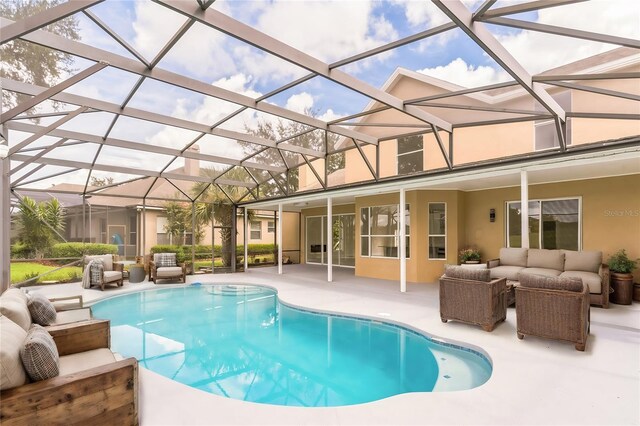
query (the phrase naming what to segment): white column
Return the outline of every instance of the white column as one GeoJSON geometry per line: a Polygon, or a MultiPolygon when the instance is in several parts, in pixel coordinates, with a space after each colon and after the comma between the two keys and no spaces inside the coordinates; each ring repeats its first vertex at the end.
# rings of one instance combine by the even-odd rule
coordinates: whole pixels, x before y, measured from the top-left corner
{"type": "Polygon", "coordinates": [[[244,236],[243,240],[244,244],[244,272],[248,272],[248,236],[249,238],[248,231],[248,209],[245,205],[244,212],[244,217],[243,228],[244,236]]]}
{"type": "Polygon", "coordinates": [[[400,292],[406,292],[406,227],[405,206],[406,204],[405,189],[401,187],[400,192],[399,208],[398,212],[399,218],[399,226],[400,230],[399,235],[399,242],[400,268],[400,292]]]}
{"type": "MultiPolygon", "coordinates": [[[[10,287],[10,223],[11,219],[10,214],[10,178],[9,174],[10,170],[10,160],[5,158],[4,151],[0,157],[0,264],[1,268],[0,283],[0,292],[3,292],[10,287]]],[[[4,149],[7,145],[2,145],[0,149],[4,149]]]]}
{"type": "Polygon", "coordinates": [[[327,266],[327,278],[328,282],[332,282],[333,279],[332,274],[333,263],[332,252],[333,240],[332,217],[332,198],[328,196],[327,201],[327,234],[326,238],[327,266]]]}
{"type": "Polygon", "coordinates": [[[528,191],[528,175],[526,170],[522,170],[521,173],[521,248],[530,248],[529,235],[529,213],[528,204],[529,200],[528,191]]]}
{"type": "Polygon", "coordinates": [[[281,202],[278,206],[278,216],[277,233],[278,255],[278,274],[282,274],[283,255],[282,252],[283,247],[282,246],[282,238],[283,206],[281,202]]]}

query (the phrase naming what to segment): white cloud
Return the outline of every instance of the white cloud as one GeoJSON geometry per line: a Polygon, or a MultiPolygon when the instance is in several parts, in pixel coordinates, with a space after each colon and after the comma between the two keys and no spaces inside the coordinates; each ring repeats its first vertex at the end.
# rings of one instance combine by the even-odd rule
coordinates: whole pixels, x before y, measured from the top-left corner
{"type": "Polygon", "coordinates": [[[488,66],[479,66],[475,67],[466,63],[463,59],[457,58],[445,66],[439,66],[432,68],[427,68],[417,71],[417,72],[456,84],[465,87],[475,87],[509,80],[510,76],[505,71],[488,66]]]}
{"type": "Polygon", "coordinates": [[[314,101],[313,97],[309,94],[305,92],[300,92],[302,93],[292,95],[286,102],[286,108],[295,112],[302,113],[309,110],[313,107],[314,101]]]}
{"type": "MultiPolygon", "coordinates": [[[[436,5],[429,1],[419,0],[392,0],[393,3],[404,8],[405,16],[411,26],[422,26],[428,28],[434,27],[451,21],[436,5]]],[[[472,12],[476,7],[481,1],[479,0],[463,0],[463,2],[472,12]]]]}
{"type": "MultiPolygon", "coordinates": [[[[640,10],[637,6],[636,0],[606,0],[580,3],[540,10],[537,22],[564,27],[569,26],[573,28],[636,39],[640,39],[640,10]]],[[[531,31],[520,31],[513,34],[498,36],[498,38],[508,50],[530,73],[534,74],[610,50],[618,46],[531,31]]]]}

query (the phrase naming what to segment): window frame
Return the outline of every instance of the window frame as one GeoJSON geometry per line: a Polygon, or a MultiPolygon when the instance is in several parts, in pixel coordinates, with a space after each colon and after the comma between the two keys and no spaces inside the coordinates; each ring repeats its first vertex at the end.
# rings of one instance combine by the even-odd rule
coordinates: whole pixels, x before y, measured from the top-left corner
{"type": "Polygon", "coordinates": [[[275,221],[273,220],[269,221],[267,221],[267,233],[275,233],[275,226],[276,228],[275,221]]]}
{"type": "MultiPolygon", "coordinates": [[[[362,211],[367,209],[368,225],[368,232],[365,236],[361,231],[359,241],[360,247],[359,256],[365,258],[396,259],[400,259],[400,252],[399,248],[400,238],[400,222],[398,219],[398,228],[395,235],[371,235],[371,229],[372,225],[371,218],[371,209],[373,208],[394,207],[395,205],[397,214],[399,214],[399,204],[395,204],[377,205],[360,208],[360,224],[359,229],[362,230],[362,211]],[[372,237],[377,237],[394,238],[397,250],[396,256],[389,256],[371,255],[371,241],[372,237]],[[368,254],[362,254],[362,239],[367,237],[368,243],[368,254]]],[[[405,226],[409,228],[409,232],[405,232],[405,252],[411,254],[410,245],[410,222],[411,212],[410,203],[405,203],[404,215],[408,214],[408,220],[405,220],[405,226]]],[[[411,256],[406,256],[405,259],[409,260],[411,256]]]]}
{"type": "MultiPolygon", "coordinates": [[[[582,196],[569,196],[567,197],[542,198],[528,199],[528,202],[540,202],[540,203],[552,201],[573,200],[578,200],[578,251],[582,251],[582,235],[583,231],[582,224],[582,217],[583,213],[582,202],[582,196]]],[[[504,246],[510,249],[509,234],[510,230],[509,223],[509,204],[514,203],[521,203],[521,200],[510,200],[505,202],[505,242],[504,246]]],[[[539,226],[540,231],[538,237],[538,247],[542,248],[542,240],[543,234],[542,229],[542,204],[540,204],[539,226]]]]}
{"type": "Polygon", "coordinates": [[[262,221],[256,220],[250,220],[249,227],[249,239],[252,240],[262,240],[262,221]],[[253,235],[254,231],[259,233],[259,237],[257,238],[256,239],[253,235]],[[254,229],[251,227],[255,224],[258,224],[258,229],[254,229]]]}
{"type": "Polygon", "coordinates": [[[409,175],[413,173],[417,173],[424,170],[424,134],[418,135],[412,135],[421,138],[422,147],[416,150],[399,153],[399,149],[400,139],[407,138],[413,136],[407,136],[396,139],[396,176],[409,175]],[[415,172],[408,172],[400,174],[400,161],[401,157],[403,157],[418,153],[418,152],[422,152],[422,169],[415,172]]]}
{"type": "Polygon", "coordinates": [[[448,239],[447,234],[448,218],[448,208],[446,202],[439,201],[427,202],[427,256],[428,260],[443,261],[447,261],[448,249],[448,239]],[[440,204],[444,205],[444,234],[432,234],[431,229],[429,217],[430,207],[433,204],[440,204]],[[430,237],[444,237],[444,242],[445,252],[443,258],[431,258],[430,241],[430,237]]]}

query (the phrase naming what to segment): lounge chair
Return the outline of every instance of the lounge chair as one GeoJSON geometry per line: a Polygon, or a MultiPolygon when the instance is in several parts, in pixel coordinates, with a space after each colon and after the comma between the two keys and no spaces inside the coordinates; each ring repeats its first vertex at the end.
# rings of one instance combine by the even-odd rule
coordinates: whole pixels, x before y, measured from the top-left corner
{"type": "Polygon", "coordinates": [[[121,286],[123,285],[123,265],[114,263],[113,255],[108,254],[106,255],[99,255],[85,256],[83,262],[83,266],[85,270],[83,274],[83,284],[85,288],[89,288],[92,286],[99,286],[102,291],[104,291],[105,285],[110,284],[121,286]],[[91,269],[94,266],[90,263],[93,261],[102,261],[102,268],[93,273],[91,269]]]}
{"type": "Polygon", "coordinates": [[[153,261],[150,262],[150,279],[156,284],[158,279],[171,279],[180,278],[184,284],[186,281],[186,265],[183,263],[178,265],[176,258],[176,253],[155,253],[153,257],[153,261]]]}

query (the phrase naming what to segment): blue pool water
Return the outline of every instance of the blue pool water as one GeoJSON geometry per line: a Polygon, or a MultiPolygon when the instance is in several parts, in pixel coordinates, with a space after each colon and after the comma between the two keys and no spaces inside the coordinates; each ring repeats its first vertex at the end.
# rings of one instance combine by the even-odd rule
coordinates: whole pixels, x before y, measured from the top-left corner
{"type": "Polygon", "coordinates": [[[116,297],[96,303],[92,308],[95,318],[111,319],[112,349],[122,355],[136,357],[142,366],[174,380],[211,393],[231,398],[269,404],[304,406],[337,406],[364,403],[407,392],[426,392],[470,389],[486,382],[491,374],[491,366],[484,356],[472,350],[438,342],[413,331],[382,322],[343,316],[321,314],[293,308],[279,302],[275,291],[264,287],[204,285],[146,291],[116,297]]]}

